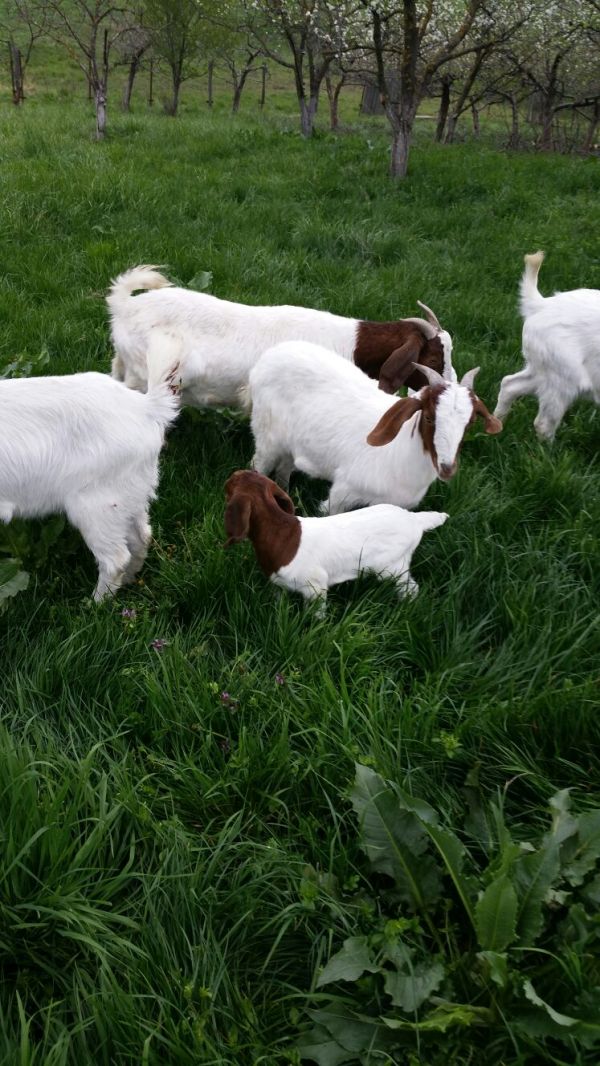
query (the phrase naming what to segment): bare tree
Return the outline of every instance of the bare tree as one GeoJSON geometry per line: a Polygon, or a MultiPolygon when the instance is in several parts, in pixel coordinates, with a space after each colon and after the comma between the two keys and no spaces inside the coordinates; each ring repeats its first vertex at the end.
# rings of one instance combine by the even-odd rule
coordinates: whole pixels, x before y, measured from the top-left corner
{"type": "Polygon", "coordinates": [[[119,64],[127,65],[128,71],[123,90],[122,103],[122,110],[126,112],[130,111],[131,98],[136,76],[139,70],[143,57],[149,49],[152,41],[150,31],[141,25],[134,25],[127,29],[120,38],[118,44],[118,49],[120,57],[119,64]]]}
{"type": "Polygon", "coordinates": [[[45,19],[38,19],[36,9],[25,0],[0,0],[0,39],[4,40],[8,50],[11,78],[12,100],[15,105],[20,105],[25,100],[24,83],[26,70],[36,41],[45,35],[46,31],[45,19]]]}
{"type": "Polygon", "coordinates": [[[212,40],[211,5],[208,0],[204,3],[200,0],[146,0],[145,8],[147,23],[151,30],[154,50],[168,65],[171,77],[172,89],[171,99],[165,105],[165,111],[174,117],[178,111],[181,87],[184,82],[198,74],[197,61],[202,52],[212,40]]]}

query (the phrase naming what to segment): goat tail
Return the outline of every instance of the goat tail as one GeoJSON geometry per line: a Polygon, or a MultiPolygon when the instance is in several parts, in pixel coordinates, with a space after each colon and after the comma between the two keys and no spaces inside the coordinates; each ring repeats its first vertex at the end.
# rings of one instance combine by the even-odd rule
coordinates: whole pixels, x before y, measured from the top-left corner
{"type": "Polygon", "coordinates": [[[251,389],[249,384],[245,384],[237,390],[237,398],[240,409],[246,414],[250,416],[252,409],[252,398],[251,389]]]}
{"type": "Polygon", "coordinates": [[[445,523],[449,516],[447,513],[432,511],[426,511],[424,512],[415,512],[415,517],[421,519],[421,527],[423,532],[439,527],[445,523]]]}
{"type": "Polygon", "coordinates": [[[522,317],[526,318],[542,308],[544,304],[544,298],[539,292],[537,284],[539,270],[544,259],[544,251],[524,255],[525,268],[520,284],[520,308],[522,317]]]}
{"type": "Polygon", "coordinates": [[[158,271],[157,267],[149,265],[139,265],[121,274],[112,281],[107,298],[108,305],[113,314],[125,309],[129,299],[136,290],[147,290],[163,288],[171,285],[167,278],[158,271]]]}
{"type": "Polygon", "coordinates": [[[165,429],[174,421],[179,412],[181,404],[181,386],[180,369],[182,362],[182,340],[178,335],[164,331],[154,330],[150,336],[147,353],[147,364],[148,384],[145,396],[148,414],[165,429]]]}

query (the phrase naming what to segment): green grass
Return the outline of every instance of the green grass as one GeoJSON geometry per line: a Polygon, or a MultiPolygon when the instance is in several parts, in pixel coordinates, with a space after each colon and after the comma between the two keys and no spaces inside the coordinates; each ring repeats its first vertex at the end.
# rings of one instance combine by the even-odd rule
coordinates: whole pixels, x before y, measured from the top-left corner
{"type": "MultiPolygon", "coordinates": [[[[471,432],[454,482],[431,487],[426,506],[450,512],[447,526],[425,538],[412,567],[422,592],[414,603],[399,604],[390,585],[367,579],[332,591],[327,620],[319,621],[292,596],[278,597],[259,572],[249,546],[223,552],[223,483],[253,452],[248,426],[238,414],[185,410],[168,440],[153,521],[156,542],[138,587],[97,608],[91,604],[94,563],[73,530],[63,532],[48,563],[0,619],[2,655],[0,762],[0,1062],[14,1064],[275,1064],[288,1062],[317,966],[350,935],[356,918],[356,880],[368,874],[348,796],[357,759],[437,806],[449,825],[462,826],[474,772],[486,799],[505,791],[505,813],[516,835],[527,838],[555,789],[570,787],[580,808],[598,801],[600,790],[598,555],[600,414],[584,402],[571,409],[551,449],[535,441],[530,400],[516,405],[500,438],[471,432]]],[[[238,119],[191,110],[175,121],[139,107],[130,117],[112,112],[107,144],[91,143],[92,115],[83,102],[34,98],[19,112],[5,105],[1,114],[4,165],[0,174],[0,366],[20,352],[33,357],[47,346],[51,372],[109,368],[110,344],[103,296],[112,275],[137,262],[161,262],[182,284],[209,269],[215,295],[255,303],[297,303],[375,319],[416,313],[420,297],[454,334],[457,370],[482,365],[477,391],[493,407],[501,375],[520,366],[516,289],[523,253],[544,247],[543,290],[599,285],[597,161],[500,153],[488,147],[430,145],[431,130],[419,130],[408,179],[397,187],[387,181],[388,139],[381,124],[357,123],[351,133],[300,142],[292,109],[261,119],[250,108],[238,119]]],[[[500,1023],[489,1062],[564,1062],[555,1046],[516,1044],[500,1023]]],[[[454,1033],[445,1061],[463,1065],[482,1052],[487,1037],[454,1033]]],[[[300,477],[293,486],[296,502],[310,514],[320,488],[300,477]]]]}

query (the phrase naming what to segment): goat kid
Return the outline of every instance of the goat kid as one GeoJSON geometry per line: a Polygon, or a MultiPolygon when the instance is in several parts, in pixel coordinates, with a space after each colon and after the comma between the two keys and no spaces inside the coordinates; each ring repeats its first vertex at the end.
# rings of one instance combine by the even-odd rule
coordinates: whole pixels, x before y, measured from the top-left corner
{"type": "Polygon", "coordinates": [[[568,408],[580,395],[600,404],[600,290],[580,289],[555,294],[545,298],[538,291],[537,282],[539,270],[544,258],[543,251],[524,256],[525,268],[520,285],[520,310],[524,319],[522,341],[525,369],[502,379],[495,414],[504,419],[516,398],[532,394],[538,399],[538,412],[533,424],[540,438],[552,440],[568,408]]]}
{"type": "Polygon", "coordinates": [[[266,349],[281,341],[296,339],[318,342],[359,367],[367,375],[378,380],[381,389],[391,394],[404,384],[415,390],[427,383],[416,363],[435,369],[449,380],[457,380],[451,363],[452,341],[431,310],[421,303],[426,317],[379,323],[346,318],[323,311],[291,306],[247,306],[171,285],[153,266],[139,266],[119,275],[112,285],[107,299],[115,354],[111,375],[132,388],[143,390],[146,385],[146,352],[150,335],[158,331],[176,329],[185,341],[181,370],[184,403],[197,406],[212,405],[243,406],[249,372],[266,349]],[[134,298],[133,292],[146,290],[134,298]]]}
{"type": "Polygon", "coordinates": [[[178,364],[174,358],[166,365],[165,356],[170,357],[168,337],[161,337],[160,352],[149,352],[148,390],[145,395],[130,390],[104,373],[89,372],[70,375],[0,381],[0,521],[7,523],[14,517],[33,518],[63,512],[80,533],[97,560],[99,575],[93,598],[98,601],[134,578],[145,560],[151,535],[147,512],[158,482],[158,461],[166,429],[178,415],[179,401],[173,390],[178,364]]]}
{"type": "Polygon", "coordinates": [[[373,572],[379,576],[393,578],[400,596],[415,596],[419,588],[410,573],[411,558],[424,532],[442,525],[449,515],[438,512],[411,513],[397,507],[384,505],[324,518],[301,518],[296,516],[292,500],[275,482],[254,471],[240,470],[231,475],[225,486],[226,498],[225,527],[228,538],[226,546],[250,538],[259,564],[273,583],[290,591],[300,592],[306,601],[319,600],[319,614],[324,613],[328,589],[333,585],[356,578],[362,572],[373,572]]]}
{"type": "Polygon", "coordinates": [[[303,342],[287,342],[267,351],[250,373],[249,388],[252,407],[251,423],[255,441],[254,469],[266,475],[274,471],[276,480],[286,488],[293,469],[332,482],[329,497],[321,505],[321,513],[335,514],[365,504],[387,503],[410,508],[417,506],[436,477],[447,480],[456,473],[459,449],[466,430],[478,415],[483,418],[487,434],[499,433],[502,423],[493,417],[472,389],[477,369],[467,372],[460,384],[446,382],[432,369],[421,367],[430,383],[415,396],[398,400],[386,395],[356,367],[323,348],[303,342]]]}

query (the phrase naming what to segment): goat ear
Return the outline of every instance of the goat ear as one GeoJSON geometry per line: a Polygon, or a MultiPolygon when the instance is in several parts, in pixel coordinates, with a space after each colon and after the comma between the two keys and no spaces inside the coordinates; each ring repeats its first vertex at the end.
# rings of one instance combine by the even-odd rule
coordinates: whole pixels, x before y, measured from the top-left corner
{"type": "Polygon", "coordinates": [[[421,348],[416,346],[414,340],[412,339],[393,351],[382,365],[379,374],[379,388],[392,395],[399,388],[404,385],[414,371],[413,363],[417,362],[421,348]]]}
{"type": "Polygon", "coordinates": [[[250,516],[251,512],[251,501],[248,495],[237,494],[231,499],[226,508],[224,521],[226,534],[228,538],[224,546],[228,548],[231,544],[240,542],[248,536],[250,516]]]}
{"type": "Polygon", "coordinates": [[[475,413],[481,417],[484,421],[484,428],[486,433],[491,434],[497,434],[501,432],[503,428],[502,421],[495,416],[491,414],[483,402],[477,397],[475,397],[474,404],[475,413]]]}
{"type": "Polygon", "coordinates": [[[402,398],[388,409],[366,438],[368,444],[375,446],[382,446],[387,444],[396,437],[402,426],[418,411],[422,410],[422,402],[419,397],[402,398]]]}
{"type": "Polygon", "coordinates": [[[281,510],[290,515],[295,515],[295,507],[290,497],[280,486],[274,485],[271,491],[275,501],[281,510]]]}

